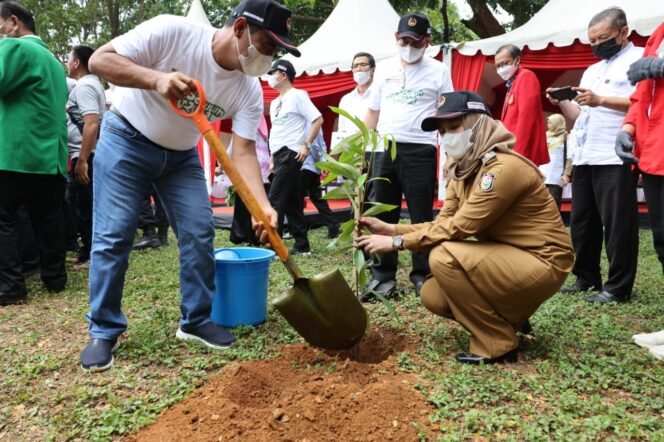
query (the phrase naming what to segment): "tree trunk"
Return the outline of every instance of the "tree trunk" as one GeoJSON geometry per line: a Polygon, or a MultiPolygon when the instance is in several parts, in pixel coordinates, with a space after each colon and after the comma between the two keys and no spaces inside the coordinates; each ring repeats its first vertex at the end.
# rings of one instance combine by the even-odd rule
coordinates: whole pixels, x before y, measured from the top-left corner
{"type": "Polygon", "coordinates": [[[307,16],[298,15],[294,15],[293,14],[292,19],[293,22],[306,23],[321,24],[325,22],[326,18],[321,17],[307,16]]]}
{"type": "Polygon", "coordinates": [[[505,29],[501,26],[487,5],[485,0],[467,0],[474,14],[469,20],[462,20],[462,23],[472,30],[474,32],[481,38],[487,38],[505,33],[505,29]]]}
{"type": "Polygon", "coordinates": [[[119,27],[120,21],[120,9],[118,0],[106,0],[105,2],[107,10],[111,37],[112,38],[116,37],[120,35],[120,31],[119,27]]]}
{"type": "Polygon", "coordinates": [[[441,11],[442,16],[443,20],[443,43],[450,43],[450,37],[449,20],[447,8],[448,0],[442,0],[441,11]]]}

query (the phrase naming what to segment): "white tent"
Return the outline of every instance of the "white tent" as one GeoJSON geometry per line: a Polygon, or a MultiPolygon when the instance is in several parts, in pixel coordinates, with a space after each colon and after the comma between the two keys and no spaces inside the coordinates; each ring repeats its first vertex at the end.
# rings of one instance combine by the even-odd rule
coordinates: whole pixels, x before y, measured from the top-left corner
{"type": "Polygon", "coordinates": [[[200,0],[193,0],[189,11],[186,16],[189,19],[196,22],[210,26],[212,26],[205,12],[200,0]]]}
{"type": "Polygon", "coordinates": [[[395,39],[394,35],[398,26],[399,16],[387,0],[340,0],[331,14],[315,33],[306,41],[299,46],[302,56],[298,58],[290,55],[284,57],[293,63],[298,76],[305,72],[310,75],[315,75],[321,72],[328,74],[337,70],[346,71],[351,71],[352,56],[359,52],[367,52],[372,54],[377,61],[396,55],[395,39]]]}
{"type": "Polygon", "coordinates": [[[643,36],[649,36],[664,20],[664,0],[551,0],[525,24],[509,33],[486,39],[459,44],[456,48],[462,55],[473,55],[479,51],[486,55],[493,55],[500,46],[510,43],[520,47],[527,47],[532,50],[538,50],[546,48],[550,43],[558,47],[570,46],[576,38],[582,43],[588,44],[587,28],[589,20],[597,13],[611,6],[620,6],[626,13],[630,29],[643,36]]]}

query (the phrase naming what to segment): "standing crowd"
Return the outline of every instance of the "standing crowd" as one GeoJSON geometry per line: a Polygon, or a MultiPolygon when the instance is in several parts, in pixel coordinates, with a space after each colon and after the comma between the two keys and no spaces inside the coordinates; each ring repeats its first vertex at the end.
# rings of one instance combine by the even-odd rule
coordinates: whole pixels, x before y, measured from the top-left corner
{"type": "MultiPolygon", "coordinates": [[[[472,334],[469,351],[456,356],[458,362],[472,364],[517,361],[518,333],[533,333],[529,318],[554,293],[587,292],[588,303],[628,302],[633,297],[638,255],[637,179],[642,175],[656,252],[664,270],[664,155],[659,147],[664,126],[664,23],[651,37],[644,51],[630,42],[627,18],[621,8],[608,8],[589,19],[589,43],[599,60],[585,71],[578,87],[546,89],[546,99],[561,112],[544,115],[541,86],[535,73],[523,67],[521,48],[505,44],[494,54],[496,72],[505,83],[506,93],[499,122],[478,93],[454,90],[449,66],[425,54],[432,40],[430,19],[422,13],[405,14],[399,21],[394,40],[398,55],[378,63],[370,53],[360,52],[351,59],[356,87],[341,99],[340,107],[396,142],[396,158],[379,146],[371,164],[370,201],[396,205],[395,209],[378,217],[362,217],[355,246],[372,256],[371,279],[361,295],[361,302],[398,297],[398,251],[411,251],[410,281],[427,310],[458,322],[472,334]],[[447,187],[443,209],[433,218],[439,145],[443,157],[447,187]],[[572,183],[571,239],[560,216],[563,187],[572,183]],[[407,203],[411,224],[399,224],[402,199],[407,203]],[[603,245],[608,259],[608,277],[603,281],[600,266],[603,245]],[[572,285],[562,286],[570,271],[576,278],[572,285]]],[[[68,247],[76,251],[73,270],[89,269],[89,341],[81,353],[81,367],[87,371],[108,370],[128,324],[121,305],[130,251],[166,245],[169,225],[177,238],[180,263],[181,318],[175,337],[219,349],[231,347],[236,337],[209,319],[214,289],[214,225],[207,187],[195,145],[200,135],[193,123],[175,114],[167,102],[188,96],[199,79],[207,94],[206,114],[209,120],[232,119],[232,159],[274,227],[283,235],[285,227],[295,240],[290,254],[311,254],[304,211],[305,196],[316,206],[331,239],[339,235],[339,223],[321,194],[319,161],[324,161],[323,117],[306,92],[295,87],[296,68],[286,59],[272,60],[281,49],[298,58],[300,51],[289,40],[291,12],[275,0],[243,0],[219,29],[164,14],[147,21],[96,50],[86,45],[74,45],[67,59],[67,74],[36,33],[34,16],[17,1],[0,1],[0,306],[27,300],[25,277],[38,272],[47,290],[58,293],[66,288],[65,254],[68,247]],[[279,93],[269,106],[270,131],[265,120],[260,76],[268,74],[268,85],[279,93]],[[107,100],[102,80],[114,85],[112,100],[107,100]],[[30,130],[16,131],[30,121],[30,130]],[[135,243],[137,229],[144,233],[135,243]]],[[[237,200],[231,235],[233,242],[265,243],[264,226],[253,224],[243,203],[237,200]]],[[[634,341],[664,360],[664,332],[634,336],[634,341]]],[[[339,137],[352,135],[357,129],[342,117],[335,125],[339,137]]]]}

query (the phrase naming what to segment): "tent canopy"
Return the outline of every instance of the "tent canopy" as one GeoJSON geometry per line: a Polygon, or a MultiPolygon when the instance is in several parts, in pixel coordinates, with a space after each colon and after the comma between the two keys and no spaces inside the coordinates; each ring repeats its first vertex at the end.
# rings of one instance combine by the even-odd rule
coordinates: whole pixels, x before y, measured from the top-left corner
{"type": "Polygon", "coordinates": [[[456,48],[462,55],[473,55],[480,51],[485,55],[494,55],[496,50],[504,44],[513,44],[521,48],[527,47],[532,50],[538,50],[545,49],[551,43],[555,46],[560,47],[571,46],[576,38],[582,43],[588,44],[587,30],[590,19],[599,12],[611,6],[619,6],[625,11],[631,31],[635,31],[642,36],[649,36],[664,20],[664,0],[551,0],[525,24],[508,33],[491,38],[463,43],[459,44],[456,48]]]}
{"type": "Polygon", "coordinates": [[[191,20],[205,25],[211,26],[211,23],[208,18],[200,1],[201,0],[193,0],[190,8],[188,12],[186,17],[191,20]]]}
{"type": "Polygon", "coordinates": [[[299,46],[302,56],[298,58],[291,55],[284,57],[293,63],[298,76],[302,74],[315,75],[320,72],[328,74],[338,70],[346,72],[351,70],[352,57],[359,52],[367,52],[372,54],[377,61],[396,55],[395,34],[398,24],[399,16],[387,0],[340,0],[331,14],[315,33],[307,40],[299,46]]]}

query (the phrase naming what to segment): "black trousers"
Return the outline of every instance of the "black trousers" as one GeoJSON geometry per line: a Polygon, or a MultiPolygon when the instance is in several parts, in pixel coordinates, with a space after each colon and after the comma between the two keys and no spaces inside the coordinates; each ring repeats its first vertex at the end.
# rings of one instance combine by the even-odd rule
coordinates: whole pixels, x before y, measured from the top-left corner
{"type": "Polygon", "coordinates": [[[94,154],[91,154],[88,159],[88,176],[90,180],[90,184],[83,184],[76,181],[74,175],[74,171],[79,159],[79,158],[72,159],[71,164],[72,171],[70,174],[70,180],[68,184],[70,203],[75,207],[78,229],[83,247],[79,251],[79,255],[90,256],[92,237],[92,221],[93,199],[93,187],[92,183],[93,177],[93,160],[94,154]]]}
{"type": "Polygon", "coordinates": [[[63,176],[0,171],[0,291],[5,292],[25,291],[25,281],[23,275],[17,232],[17,212],[23,204],[27,207],[40,252],[41,277],[47,288],[57,291],[64,289],[67,279],[65,264],[65,241],[62,210],[64,202],[65,180],[63,176]]]}
{"type": "Polygon", "coordinates": [[[30,273],[34,274],[34,272],[39,270],[40,262],[40,258],[39,247],[37,243],[28,208],[24,205],[19,208],[17,212],[16,225],[16,231],[18,240],[19,254],[21,261],[23,274],[30,273]]]}
{"type": "MultiPolygon", "coordinates": [[[[236,195],[234,205],[233,216],[229,239],[235,244],[247,243],[258,246],[260,243],[252,228],[251,215],[249,211],[239,195],[236,195]]],[[[264,184],[266,193],[269,193],[270,186],[269,182],[264,184]]]]}
{"type": "Polygon", "coordinates": [[[648,207],[651,223],[651,228],[653,236],[654,247],[664,272],[664,181],[664,176],[647,174],[642,172],[643,182],[643,187],[648,207]]]}
{"type": "Polygon", "coordinates": [[[146,194],[145,199],[140,211],[138,227],[140,228],[149,235],[154,235],[157,228],[167,228],[169,224],[165,211],[153,187],[151,185],[146,194]],[[153,207],[151,198],[154,200],[154,209],[153,207]]]}
{"type": "Polygon", "coordinates": [[[581,282],[602,286],[600,263],[603,238],[609,263],[608,279],[603,286],[604,290],[619,296],[627,296],[631,294],[636,274],[638,255],[638,218],[636,188],[636,174],[631,170],[629,165],[608,165],[604,166],[585,165],[574,166],[573,177],[571,225],[572,239],[576,256],[573,272],[581,282]]]}
{"type": "Polygon", "coordinates": [[[297,154],[286,147],[282,148],[273,154],[274,169],[272,182],[268,196],[270,203],[277,212],[278,216],[278,233],[282,235],[284,223],[284,216],[288,217],[288,227],[295,240],[295,248],[306,249],[310,247],[307,235],[307,226],[304,218],[302,201],[299,188],[300,180],[299,172],[302,165],[295,158],[297,154]]]}
{"type": "MultiPolygon", "coordinates": [[[[328,229],[335,228],[338,224],[336,217],[330,208],[327,200],[322,198],[320,175],[312,171],[303,168],[300,172],[300,189],[302,201],[307,195],[316,208],[323,224],[327,226],[328,229]]],[[[302,204],[304,205],[304,200],[302,204]]]]}
{"type": "MultiPolygon", "coordinates": [[[[396,209],[377,216],[382,220],[391,224],[398,223],[400,217],[402,194],[405,196],[412,225],[433,220],[433,204],[436,181],[436,171],[437,155],[435,147],[431,145],[404,143],[397,143],[397,156],[393,162],[389,152],[375,154],[372,177],[388,178],[389,182],[384,180],[373,181],[372,200],[378,202],[396,205],[396,209]]],[[[381,281],[395,280],[398,263],[398,256],[397,251],[379,255],[372,265],[372,278],[381,281]]],[[[410,274],[411,281],[416,282],[425,278],[430,272],[428,262],[429,251],[425,252],[412,252],[412,270],[410,274]]]]}
{"type": "Polygon", "coordinates": [[[556,203],[557,206],[560,211],[561,205],[563,188],[561,186],[548,184],[546,186],[549,192],[556,203]]]}

